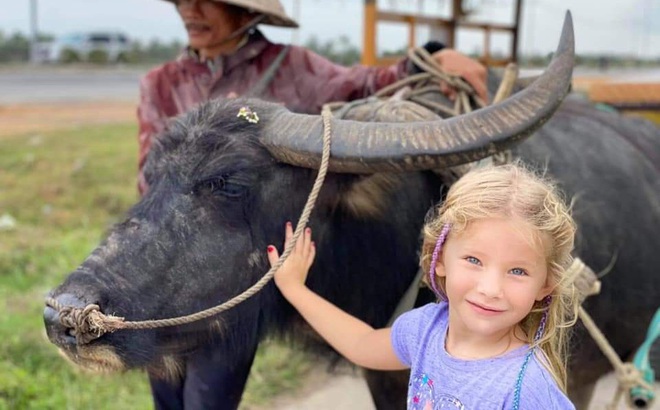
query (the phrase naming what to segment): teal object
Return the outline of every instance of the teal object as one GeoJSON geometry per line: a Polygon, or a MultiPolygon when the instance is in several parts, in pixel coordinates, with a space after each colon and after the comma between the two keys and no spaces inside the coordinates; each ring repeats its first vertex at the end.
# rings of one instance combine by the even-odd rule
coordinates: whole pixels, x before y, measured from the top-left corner
{"type": "MultiPolygon", "coordinates": [[[[648,330],[646,339],[640,347],[634,357],[633,364],[639,370],[642,375],[643,379],[651,385],[653,385],[655,378],[655,374],[654,369],[650,366],[649,354],[651,347],[660,335],[660,307],[656,312],[652,320],[648,330]]],[[[640,386],[630,389],[630,396],[632,404],[639,408],[647,408],[651,406],[655,398],[655,391],[640,386]]]]}
{"type": "Polygon", "coordinates": [[[618,113],[619,111],[611,105],[603,103],[597,103],[593,106],[597,109],[601,111],[612,113],[618,113]]]}

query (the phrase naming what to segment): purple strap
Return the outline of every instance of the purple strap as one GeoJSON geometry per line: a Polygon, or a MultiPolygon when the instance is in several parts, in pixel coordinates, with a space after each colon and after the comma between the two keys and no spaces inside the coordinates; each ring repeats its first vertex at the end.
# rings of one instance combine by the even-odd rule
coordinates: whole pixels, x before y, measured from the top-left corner
{"type": "Polygon", "coordinates": [[[534,338],[534,342],[537,342],[542,336],[544,332],[547,320],[547,317],[549,312],[550,304],[552,300],[552,296],[548,295],[542,300],[543,310],[544,310],[543,315],[540,321],[534,338]]]}
{"type": "Polygon", "coordinates": [[[447,300],[446,294],[438,289],[435,278],[436,274],[435,273],[437,263],[438,255],[447,236],[450,229],[450,224],[445,224],[442,229],[438,238],[433,252],[432,257],[429,273],[429,280],[433,291],[439,298],[443,300],[447,300]]]}

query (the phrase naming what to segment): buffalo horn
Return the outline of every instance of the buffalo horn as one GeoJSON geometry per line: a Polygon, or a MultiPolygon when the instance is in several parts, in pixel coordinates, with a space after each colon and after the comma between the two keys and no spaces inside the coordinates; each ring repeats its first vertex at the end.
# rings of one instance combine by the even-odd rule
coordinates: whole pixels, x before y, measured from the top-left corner
{"type": "MultiPolygon", "coordinates": [[[[527,88],[500,103],[463,115],[442,120],[399,123],[379,123],[332,119],[332,147],[329,167],[331,171],[350,173],[398,172],[445,168],[482,159],[515,144],[530,135],[551,117],[570,89],[574,55],[574,38],[571,14],[567,11],[558,48],[546,71],[527,88]]],[[[318,169],[321,157],[323,128],[321,116],[315,115],[294,114],[283,108],[278,108],[272,113],[271,120],[264,124],[262,143],[277,160],[298,166],[318,169]]]]}

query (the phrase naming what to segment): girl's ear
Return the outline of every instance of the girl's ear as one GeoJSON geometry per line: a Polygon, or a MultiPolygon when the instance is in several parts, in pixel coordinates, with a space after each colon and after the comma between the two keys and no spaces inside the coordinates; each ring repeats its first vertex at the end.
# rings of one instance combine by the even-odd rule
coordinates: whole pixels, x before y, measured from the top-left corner
{"type": "Polygon", "coordinates": [[[550,295],[556,286],[556,285],[552,284],[550,280],[546,278],[546,283],[539,291],[535,299],[537,301],[542,301],[546,296],[550,295]]]}
{"type": "Polygon", "coordinates": [[[443,253],[441,250],[438,255],[438,256],[435,269],[436,276],[441,277],[445,277],[446,273],[443,258],[443,253]]]}

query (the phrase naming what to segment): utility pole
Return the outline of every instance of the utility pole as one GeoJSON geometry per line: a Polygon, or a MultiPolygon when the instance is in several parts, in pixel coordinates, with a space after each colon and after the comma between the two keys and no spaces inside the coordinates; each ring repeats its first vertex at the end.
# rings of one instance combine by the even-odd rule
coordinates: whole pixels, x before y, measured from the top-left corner
{"type": "Polygon", "coordinates": [[[527,49],[527,58],[533,58],[535,53],[534,49],[534,45],[535,17],[536,11],[534,5],[531,0],[526,1],[528,12],[527,10],[528,21],[525,22],[527,28],[527,32],[521,31],[526,35],[528,40],[527,49]]]}
{"type": "Polygon", "coordinates": [[[29,58],[31,63],[37,63],[38,43],[38,0],[30,0],[30,31],[31,35],[30,42],[30,54],[29,58]]]}
{"type": "Polygon", "coordinates": [[[644,11],[642,24],[643,26],[642,30],[641,57],[642,59],[651,58],[651,51],[649,48],[651,26],[652,28],[651,18],[653,14],[652,11],[652,5],[650,0],[646,0],[644,6],[644,11]]]}
{"type": "MultiPolygon", "coordinates": [[[[300,0],[293,0],[293,7],[292,13],[293,19],[299,23],[300,23],[300,0]]],[[[291,43],[294,45],[299,45],[299,34],[300,28],[294,28],[292,31],[292,39],[291,43]]]]}

